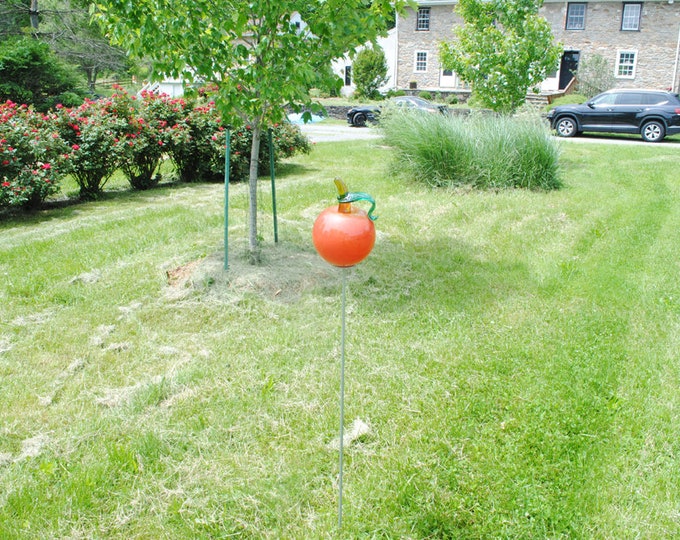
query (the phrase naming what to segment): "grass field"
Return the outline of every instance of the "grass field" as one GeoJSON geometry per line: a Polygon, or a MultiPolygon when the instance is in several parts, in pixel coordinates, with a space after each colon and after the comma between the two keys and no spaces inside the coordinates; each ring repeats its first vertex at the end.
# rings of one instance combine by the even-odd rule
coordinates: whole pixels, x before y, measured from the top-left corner
{"type": "Polygon", "coordinates": [[[277,179],[279,244],[273,244],[268,180],[262,181],[260,201],[264,265],[246,265],[246,186],[230,187],[230,271],[223,272],[223,187],[218,185],[172,185],[141,193],[113,191],[100,201],[54,208],[0,222],[0,539],[374,538],[671,539],[680,536],[680,262],[680,194],[677,144],[626,146],[574,143],[561,146],[562,189],[556,192],[437,190],[388,176],[390,150],[376,141],[316,144],[312,154],[287,161],[277,179]],[[348,272],[346,419],[348,430],[360,420],[368,429],[345,446],[344,529],[337,532],[337,446],[341,271],[324,264],[315,253],[309,236],[315,216],[334,201],[333,177],[342,176],[352,190],[369,192],[377,199],[378,239],[371,257],[348,272]]]}

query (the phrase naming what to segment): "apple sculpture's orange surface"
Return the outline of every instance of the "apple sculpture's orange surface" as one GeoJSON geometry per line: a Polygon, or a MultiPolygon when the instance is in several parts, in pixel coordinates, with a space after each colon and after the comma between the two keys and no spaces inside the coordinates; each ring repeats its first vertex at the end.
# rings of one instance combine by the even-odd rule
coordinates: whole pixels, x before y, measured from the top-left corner
{"type": "Polygon", "coordinates": [[[340,180],[334,180],[339,191],[338,205],[327,208],[319,214],[313,226],[312,235],[314,245],[320,256],[329,263],[339,267],[350,267],[360,262],[368,256],[374,246],[376,235],[373,222],[376,217],[371,214],[376,204],[371,197],[364,193],[348,193],[346,185],[340,180]],[[371,210],[367,212],[351,204],[359,200],[366,200],[372,203],[371,210]]]}

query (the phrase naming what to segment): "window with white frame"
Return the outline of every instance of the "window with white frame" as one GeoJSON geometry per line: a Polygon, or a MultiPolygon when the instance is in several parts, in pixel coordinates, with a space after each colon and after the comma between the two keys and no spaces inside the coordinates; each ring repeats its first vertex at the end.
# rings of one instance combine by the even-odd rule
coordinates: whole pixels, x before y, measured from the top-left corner
{"type": "Polygon", "coordinates": [[[621,29],[623,31],[640,31],[640,22],[642,10],[642,3],[624,3],[623,5],[621,29]]]}
{"type": "Polygon", "coordinates": [[[417,12],[416,27],[416,31],[430,31],[430,7],[419,7],[417,12]]]}
{"type": "Polygon", "coordinates": [[[414,72],[426,72],[427,70],[428,53],[425,51],[417,51],[415,54],[415,65],[414,72]]]}
{"type": "Polygon", "coordinates": [[[567,9],[566,28],[568,30],[585,30],[586,3],[568,3],[567,9]]]}
{"type": "Polygon", "coordinates": [[[627,50],[625,51],[618,51],[615,72],[615,76],[619,78],[635,78],[635,72],[637,56],[637,51],[627,50]]]}

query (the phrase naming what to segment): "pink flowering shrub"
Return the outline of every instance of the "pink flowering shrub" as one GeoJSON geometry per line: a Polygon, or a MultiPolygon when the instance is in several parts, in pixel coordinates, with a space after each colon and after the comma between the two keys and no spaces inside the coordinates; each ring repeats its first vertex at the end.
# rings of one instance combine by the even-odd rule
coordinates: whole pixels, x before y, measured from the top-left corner
{"type": "Polygon", "coordinates": [[[183,121],[185,115],[183,99],[171,99],[166,96],[145,92],[139,97],[130,95],[118,86],[116,92],[105,105],[108,111],[127,124],[124,131],[121,161],[121,168],[133,189],[148,189],[157,185],[161,177],[158,171],[163,159],[176,148],[188,143],[188,133],[183,121]]]}
{"type": "Polygon", "coordinates": [[[141,100],[137,100],[138,110],[138,117],[130,120],[131,131],[128,136],[125,159],[122,167],[133,189],[148,189],[156,185],[162,176],[158,172],[160,164],[165,157],[171,155],[174,150],[189,142],[189,134],[187,128],[183,121],[185,114],[185,103],[183,99],[175,99],[168,96],[145,92],[141,96],[141,100]]]}
{"type": "Polygon", "coordinates": [[[59,191],[59,182],[63,174],[69,170],[69,148],[54,128],[53,115],[36,112],[25,105],[20,106],[8,101],[0,105],[0,207],[11,207],[34,208],[40,205],[46,198],[59,191]]]}
{"type": "MultiPolygon", "coordinates": [[[[272,129],[272,139],[275,155],[275,162],[285,158],[291,157],[297,154],[308,154],[311,150],[311,146],[309,140],[301,131],[299,126],[288,123],[276,124],[272,129]]],[[[269,146],[268,137],[263,136],[263,147],[262,152],[269,157],[269,146]]],[[[259,161],[262,163],[262,153],[259,161]]]]}
{"type": "MultiPolygon", "coordinates": [[[[252,133],[248,125],[227,130],[210,96],[204,93],[186,99],[145,93],[139,97],[130,95],[121,88],[117,88],[113,96],[95,101],[86,100],[82,105],[70,109],[59,104],[51,113],[39,113],[24,105],[19,106],[9,102],[0,105],[0,207],[23,207],[38,206],[48,197],[58,191],[60,178],[70,173],[80,188],[79,196],[84,199],[97,198],[115,171],[121,169],[134,189],[148,189],[156,185],[160,179],[159,168],[162,161],[168,157],[174,165],[178,179],[185,182],[222,181],[224,176],[226,133],[231,133],[230,180],[238,181],[248,180],[252,133]]],[[[282,158],[311,151],[309,142],[297,126],[283,124],[272,127],[275,164],[282,158]]],[[[262,135],[259,160],[259,174],[268,174],[270,161],[268,132],[262,135]]]]}
{"type": "Polygon", "coordinates": [[[71,109],[58,106],[55,116],[55,124],[60,135],[68,144],[71,150],[70,159],[71,173],[80,189],[80,198],[89,199],[98,197],[107,181],[122,164],[127,124],[126,119],[119,116],[112,99],[105,99],[97,101],[86,100],[81,106],[71,109]]]}
{"type": "MultiPolygon", "coordinates": [[[[175,165],[180,180],[187,182],[203,181],[214,182],[224,181],[224,173],[227,130],[218,113],[214,102],[207,97],[201,96],[196,100],[184,103],[186,113],[184,124],[189,139],[172,148],[170,155],[175,165]]],[[[249,125],[229,129],[231,150],[230,159],[230,181],[247,181],[249,176],[250,159],[252,140],[252,130],[249,125]]],[[[288,123],[276,124],[272,129],[272,138],[275,164],[281,160],[299,153],[309,153],[311,147],[308,139],[301,131],[299,127],[288,123]]],[[[263,131],[259,155],[259,174],[264,175],[269,174],[270,162],[268,133],[263,131]]]]}
{"type": "Polygon", "coordinates": [[[178,122],[185,135],[184,138],[169,147],[170,156],[175,166],[178,178],[181,182],[219,181],[224,175],[224,139],[221,119],[216,110],[214,102],[203,99],[190,98],[174,100],[172,108],[183,111],[183,117],[178,122]]]}

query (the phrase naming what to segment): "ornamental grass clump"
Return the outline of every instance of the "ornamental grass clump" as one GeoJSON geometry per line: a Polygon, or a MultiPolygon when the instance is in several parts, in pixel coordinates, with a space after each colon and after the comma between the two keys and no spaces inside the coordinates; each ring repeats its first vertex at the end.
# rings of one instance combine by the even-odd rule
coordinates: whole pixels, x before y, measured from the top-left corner
{"type": "Polygon", "coordinates": [[[556,144],[552,141],[548,129],[536,119],[531,118],[488,115],[475,115],[465,122],[469,137],[476,138],[475,157],[478,173],[475,185],[482,188],[505,188],[510,187],[519,188],[553,190],[560,187],[558,162],[559,152],[556,144]]]}
{"type": "Polygon", "coordinates": [[[453,120],[442,115],[387,110],[380,120],[387,144],[396,150],[393,166],[396,171],[402,171],[417,180],[435,186],[470,183],[473,181],[470,165],[474,159],[474,142],[467,139],[465,130],[450,128],[453,120]]]}
{"type": "Polygon", "coordinates": [[[478,113],[466,117],[430,114],[413,111],[391,111],[380,120],[386,142],[395,149],[393,165],[395,170],[433,186],[448,186],[469,185],[480,189],[497,188],[522,188],[550,190],[560,188],[558,160],[559,152],[548,131],[538,120],[478,113]]]}

